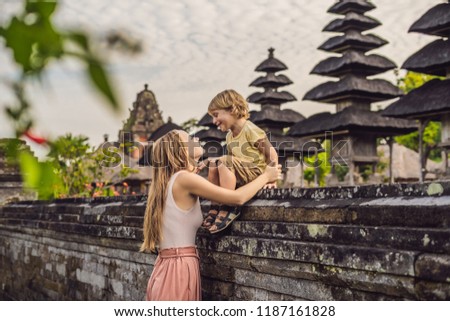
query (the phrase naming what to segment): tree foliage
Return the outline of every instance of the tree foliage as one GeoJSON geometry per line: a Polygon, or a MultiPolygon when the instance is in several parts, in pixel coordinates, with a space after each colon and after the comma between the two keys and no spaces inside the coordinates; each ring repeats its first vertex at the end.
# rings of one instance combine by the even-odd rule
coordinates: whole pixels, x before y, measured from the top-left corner
{"type": "Polygon", "coordinates": [[[193,134],[201,128],[196,124],[198,124],[198,120],[195,118],[191,118],[181,124],[181,126],[183,129],[184,130],[191,135],[193,134]]]}
{"type": "Polygon", "coordinates": [[[329,140],[325,140],[323,144],[322,144],[325,150],[325,152],[320,153],[316,156],[305,157],[303,161],[306,166],[304,173],[304,178],[310,185],[314,180],[316,175],[318,180],[319,186],[325,186],[325,177],[330,173],[331,169],[330,159],[331,149],[331,145],[329,140]]]}
{"type": "MultiPolygon", "coordinates": [[[[435,147],[440,143],[441,135],[441,123],[430,121],[424,130],[423,141],[424,142],[426,159],[429,158],[435,161],[441,161],[441,152],[435,147]]],[[[406,93],[421,86],[427,82],[438,77],[409,71],[404,77],[398,79],[398,87],[406,93]]],[[[419,133],[417,131],[406,135],[395,137],[395,141],[399,144],[404,146],[417,152],[419,151],[419,133]]]]}
{"type": "MultiPolygon", "coordinates": [[[[53,16],[59,5],[59,1],[37,0],[25,0],[21,13],[12,17],[5,24],[0,26],[0,37],[5,45],[12,53],[13,61],[17,69],[18,78],[11,83],[11,89],[17,101],[13,105],[5,106],[5,111],[13,126],[17,139],[25,135],[32,138],[33,118],[31,114],[32,105],[28,99],[25,88],[27,83],[34,79],[41,79],[52,63],[61,61],[65,59],[74,59],[81,63],[87,78],[91,84],[106,100],[113,111],[119,112],[118,99],[103,60],[94,51],[91,45],[92,41],[89,35],[77,30],[60,30],[53,24],[53,16]]],[[[87,175],[85,165],[81,160],[87,157],[89,146],[86,138],[67,135],[52,142],[47,139],[39,138],[40,143],[47,143],[50,147],[50,159],[43,162],[38,161],[29,151],[18,148],[19,144],[14,139],[6,146],[9,158],[19,163],[25,186],[36,189],[41,200],[60,196],[81,195],[84,186],[91,183],[92,176],[87,175]]],[[[135,46],[134,50],[139,50],[139,46],[135,46]]]]}
{"type": "Polygon", "coordinates": [[[119,176],[124,178],[130,174],[137,171],[123,165],[120,158],[119,148],[114,146],[108,146],[108,148],[101,147],[96,151],[89,145],[87,137],[81,136],[68,135],[58,137],[55,141],[51,143],[51,149],[48,155],[51,164],[57,176],[61,178],[60,185],[55,190],[53,197],[81,197],[104,196],[114,196],[112,183],[106,179],[104,168],[120,167],[119,176]]]}

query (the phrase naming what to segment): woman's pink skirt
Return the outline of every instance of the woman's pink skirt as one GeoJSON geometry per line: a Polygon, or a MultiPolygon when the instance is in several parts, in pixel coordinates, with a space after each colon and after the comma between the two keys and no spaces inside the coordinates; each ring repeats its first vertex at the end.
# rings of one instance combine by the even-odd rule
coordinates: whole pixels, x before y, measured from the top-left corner
{"type": "Polygon", "coordinates": [[[158,256],[152,273],[148,283],[146,295],[146,300],[151,301],[201,301],[201,282],[198,253],[196,247],[191,246],[185,247],[166,249],[160,251],[158,256]]]}

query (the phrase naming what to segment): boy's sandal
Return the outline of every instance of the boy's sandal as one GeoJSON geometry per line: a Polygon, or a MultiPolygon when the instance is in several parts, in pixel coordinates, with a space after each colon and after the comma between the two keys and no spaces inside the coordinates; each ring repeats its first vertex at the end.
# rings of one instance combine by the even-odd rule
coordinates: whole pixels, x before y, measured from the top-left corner
{"type": "Polygon", "coordinates": [[[203,221],[202,226],[208,229],[214,224],[215,220],[221,209],[220,205],[218,204],[214,204],[212,205],[211,205],[207,215],[203,221]]]}
{"type": "Polygon", "coordinates": [[[227,215],[223,216],[218,215],[215,221],[213,226],[217,227],[216,228],[215,230],[208,229],[211,234],[215,234],[220,232],[224,230],[229,226],[231,225],[231,223],[239,217],[241,213],[241,209],[239,207],[223,206],[222,205],[221,211],[227,211],[227,215]]]}

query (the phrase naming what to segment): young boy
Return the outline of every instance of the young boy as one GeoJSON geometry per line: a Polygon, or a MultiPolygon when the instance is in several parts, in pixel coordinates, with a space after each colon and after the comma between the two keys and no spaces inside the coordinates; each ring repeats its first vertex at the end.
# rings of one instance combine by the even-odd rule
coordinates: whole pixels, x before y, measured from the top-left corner
{"type": "MultiPolygon", "coordinates": [[[[268,139],[265,132],[249,120],[249,111],[247,102],[240,94],[233,90],[226,90],[216,95],[209,104],[208,113],[212,116],[214,124],[223,132],[228,131],[226,138],[227,154],[217,159],[209,160],[208,180],[213,183],[222,187],[233,190],[252,181],[264,172],[266,166],[271,163],[278,164],[278,154],[268,139]]],[[[239,208],[216,204],[212,204],[207,216],[202,224],[212,234],[218,233],[230,225],[240,214],[239,208]]],[[[274,182],[265,186],[271,188],[276,187],[276,183],[274,182]]]]}

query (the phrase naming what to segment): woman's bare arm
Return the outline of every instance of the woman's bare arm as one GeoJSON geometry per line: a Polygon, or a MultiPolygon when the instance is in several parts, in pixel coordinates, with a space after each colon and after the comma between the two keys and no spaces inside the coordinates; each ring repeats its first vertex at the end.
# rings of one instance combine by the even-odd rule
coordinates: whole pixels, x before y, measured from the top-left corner
{"type": "Polygon", "coordinates": [[[265,172],[251,182],[235,190],[226,189],[211,183],[203,177],[193,173],[181,173],[177,179],[177,183],[192,194],[215,202],[236,205],[242,205],[252,198],[262,187],[270,181],[276,180],[280,172],[279,166],[268,166],[265,172]]]}

